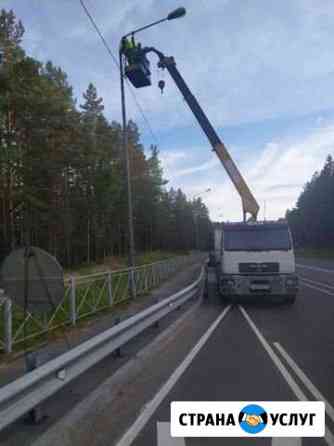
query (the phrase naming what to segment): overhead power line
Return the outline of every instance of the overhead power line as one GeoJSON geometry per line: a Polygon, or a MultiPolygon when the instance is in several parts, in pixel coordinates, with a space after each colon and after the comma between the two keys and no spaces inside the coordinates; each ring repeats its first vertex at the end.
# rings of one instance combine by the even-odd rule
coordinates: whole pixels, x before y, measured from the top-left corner
{"type": "MultiPolygon", "coordinates": [[[[108,53],[111,57],[118,70],[121,70],[117,59],[113,53],[109,45],[108,44],[95,20],[91,14],[83,1],[84,0],[79,0],[81,5],[83,9],[101,40],[108,53]]],[[[158,145],[159,141],[153,130],[151,125],[142,107],[138,101],[136,96],[127,78],[126,79],[126,83],[132,96],[137,107],[151,135],[158,145]]]]}
{"type": "Polygon", "coordinates": [[[99,28],[94,19],[90,13],[88,9],[84,3],[83,0],[80,0],[80,3],[85,12],[94,28],[99,36],[105,47],[107,51],[111,57],[118,68],[119,68],[119,65],[117,59],[112,52],[102,33],[99,28]]]}

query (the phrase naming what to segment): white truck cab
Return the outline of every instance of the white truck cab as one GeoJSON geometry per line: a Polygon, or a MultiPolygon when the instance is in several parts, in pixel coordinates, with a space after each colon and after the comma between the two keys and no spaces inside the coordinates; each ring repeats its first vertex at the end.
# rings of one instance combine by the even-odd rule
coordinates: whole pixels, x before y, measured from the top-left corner
{"type": "Polygon", "coordinates": [[[215,229],[215,242],[220,242],[219,246],[215,245],[215,256],[219,291],[223,296],[236,300],[241,297],[246,299],[252,296],[260,296],[265,299],[269,297],[283,299],[291,303],[295,301],[298,290],[298,278],[295,271],[295,258],[291,234],[286,221],[277,221],[273,222],[227,223],[215,229]]]}

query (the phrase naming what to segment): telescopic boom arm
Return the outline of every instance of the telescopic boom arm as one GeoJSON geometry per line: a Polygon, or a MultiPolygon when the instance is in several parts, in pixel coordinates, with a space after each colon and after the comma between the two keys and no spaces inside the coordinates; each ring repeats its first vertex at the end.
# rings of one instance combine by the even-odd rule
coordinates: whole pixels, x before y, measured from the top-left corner
{"type": "Polygon", "coordinates": [[[142,49],[144,53],[154,52],[159,58],[158,66],[162,68],[166,68],[182,94],[189,107],[195,116],[200,126],[206,135],[218,157],[223,165],[239,194],[242,201],[243,213],[244,221],[246,221],[247,213],[250,214],[252,220],[256,220],[259,209],[259,205],[253,195],[227,150],[224,144],[219,137],[196,99],[191,92],[177,68],[173,57],[166,57],[164,54],[152,47],[142,49]]]}

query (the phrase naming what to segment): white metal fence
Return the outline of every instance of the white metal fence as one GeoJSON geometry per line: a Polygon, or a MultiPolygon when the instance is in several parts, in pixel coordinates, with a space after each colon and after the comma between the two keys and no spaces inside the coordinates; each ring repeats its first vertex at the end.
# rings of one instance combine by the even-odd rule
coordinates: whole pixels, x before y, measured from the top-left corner
{"type": "MultiPolygon", "coordinates": [[[[173,311],[184,303],[197,296],[201,296],[203,288],[204,267],[197,279],[185,288],[137,313],[126,320],[91,338],[70,350],[60,355],[1,388],[0,397],[0,431],[45,400],[56,393],[66,385],[126,343],[173,311]]],[[[160,266],[156,267],[157,274],[167,272],[167,267],[163,268],[160,261],[160,266]]],[[[173,268],[185,261],[180,259],[175,263],[166,263],[173,268]]],[[[148,269],[146,267],[141,267],[137,271],[148,269]]]]}
{"type": "Polygon", "coordinates": [[[102,311],[108,311],[118,304],[146,293],[157,286],[181,268],[195,260],[193,256],[179,256],[150,264],[132,268],[93,274],[85,276],[72,277],[65,281],[65,291],[63,300],[52,310],[42,316],[38,314],[30,313],[25,316],[22,308],[11,301],[10,296],[0,295],[0,352],[10,353],[15,345],[25,342],[33,342],[46,333],[66,325],[75,326],[79,320],[102,311]]]}

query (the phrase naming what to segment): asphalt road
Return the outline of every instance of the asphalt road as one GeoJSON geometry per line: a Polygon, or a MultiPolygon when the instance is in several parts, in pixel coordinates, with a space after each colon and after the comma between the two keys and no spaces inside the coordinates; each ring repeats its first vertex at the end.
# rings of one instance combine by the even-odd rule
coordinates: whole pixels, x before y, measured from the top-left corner
{"type": "MultiPolygon", "coordinates": [[[[300,291],[295,305],[251,304],[232,307],[219,322],[196,356],[191,360],[183,374],[171,384],[172,388],[166,394],[160,395],[156,402],[157,408],[151,414],[150,405],[145,407],[138,418],[130,423],[122,436],[113,444],[120,446],[131,444],[135,446],[158,445],[158,423],[170,423],[170,405],[171,401],[230,400],[256,401],[278,400],[297,400],[306,398],[310,400],[326,400],[326,421],[327,433],[324,439],[307,438],[301,439],[250,439],[214,438],[170,439],[170,446],[225,445],[251,444],[256,445],[334,445],[334,417],[334,263],[307,259],[297,259],[299,276],[301,281],[300,291]],[[133,441],[127,440],[133,437],[133,441]]],[[[215,287],[211,285],[210,300],[217,302],[209,307],[211,312],[215,308],[216,318],[221,315],[227,304],[219,303],[215,294],[215,287]]],[[[163,428],[168,432],[168,424],[159,424],[159,437],[161,442],[163,428]]],[[[168,446],[163,441],[161,446],[168,446]]]]}
{"type": "MultiPolygon", "coordinates": [[[[17,424],[0,439],[0,445],[51,446],[61,444],[65,446],[183,446],[238,445],[297,446],[334,445],[334,331],[334,262],[299,258],[297,262],[300,281],[300,291],[294,305],[262,303],[244,304],[232,307],[217,295],[214,274],[210,272],[209,298],[201,302],[195,301],[164,321],[158,331],[150,330],[145,336],[124,348],[125,354],[117,368],[114,360],[106,360],[100,372],[105,375],[93,396],[81,401],[75,409],[54,423],[49,420],[49,430],[27,427],[17,424]],[[171,439],[168,433],[170,418],[170,402],[175,401],[291,401],[304,400],[326,400],[326,435],[324,439],[218,438],[171,439]],[[23,434],[11,442],[13,429],[23,434]]],[[[78,390],[86,387],[92,389],[93,384],[89,384],[96,372],[92,371],[86,377],[82,377],[78,390]]],[[[74,398],[69,394],[63,393],[63,403],[59,402],[57,412],[64,410],[66,398],[74,398]]]]}

